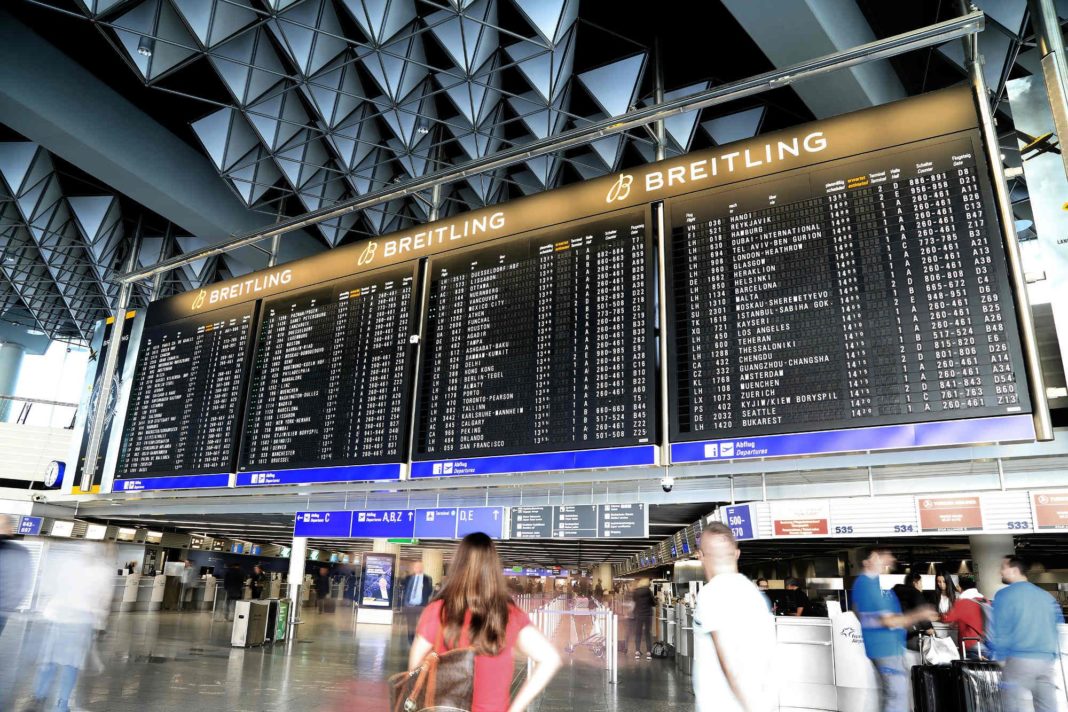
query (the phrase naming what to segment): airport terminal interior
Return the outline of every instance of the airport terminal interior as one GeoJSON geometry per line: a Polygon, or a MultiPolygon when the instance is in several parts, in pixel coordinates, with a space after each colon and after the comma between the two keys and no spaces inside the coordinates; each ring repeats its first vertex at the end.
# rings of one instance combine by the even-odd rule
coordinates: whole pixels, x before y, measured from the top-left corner
{"type": "Polygon", "coordinates": [[[576,0],[10,0],[0,4],[0,712],[370,711],[567,712],[1068,712],[1068,157],[1059,140],[1068,129],[1068,1],[1048,0],[712,0],[703,3],[576,0]]]}

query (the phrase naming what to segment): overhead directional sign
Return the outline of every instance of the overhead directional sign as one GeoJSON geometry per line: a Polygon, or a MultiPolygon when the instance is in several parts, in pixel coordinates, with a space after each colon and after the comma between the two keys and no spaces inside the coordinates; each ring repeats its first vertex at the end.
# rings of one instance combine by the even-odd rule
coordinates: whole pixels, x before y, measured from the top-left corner
{"type": "Polygon", "coordinates": [[[644,503],[634,504],[608,504],[599,506],[598,525],[597,537],[602,538],[648,538],[648,524],[647,509],[644,503]]]}
{"type": "Polygon", "coordinates": [[[451,539],[456,537],[457,517],[457,508],[445,508],[421,509],[416,510],[415,527],[415,537],[421,539],[451,539]]]}
{"type": "Polygon", "coordinates": [[[553,522],[553,538],[593,538],[597,536],[598,526],[598,509],[596,505],[574,505],[555,507],[553,522]]]}
{"type": "Polygon", "coordinates": [[[535,507],[511,507],[511,522],[510,535],[512,539],[551,539],[553,535],[553,526],[554,508],[550,506],[539,506],[535,507]]]}
{"type": "Polygon", "coordinates": [[[356,511],[353,516],[351,532],[350,536],[354,538],[414,538],[415,516],[415,510],[391,509],[387,510],[378,510],[356,511]]]}
{"type": "Polygon", "coordinates": [[[294,536],[305,537],[350,537],[353,511],[318,511],[316,512],[300,512],[296,514],[294,525],[294,536]]]}
{"type": "Polygon", "coordinates": [[[734,535],[735,539],[739,541],[750,540],[755,538],[752,511],[751,507],[747,504],[733,505],[724,508],[725,522],[734,535]]]}
{"type": "Polygon", "coordinates": [[[479,507],[475,508],[459,508],[456,529],[456,538],[462,538],[472,533],[481,532],[494,539],[500,539],[504,537],[505,509],[500,507],[479,507]]]}

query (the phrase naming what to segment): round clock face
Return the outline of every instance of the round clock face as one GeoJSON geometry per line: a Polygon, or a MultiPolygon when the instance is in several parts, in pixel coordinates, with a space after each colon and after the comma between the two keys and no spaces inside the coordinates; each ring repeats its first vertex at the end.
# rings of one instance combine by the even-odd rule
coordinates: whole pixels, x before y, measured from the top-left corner
{"type": "Polygon", "coordinates": [[[61,482],[63,473],[65,466],[63,462],[52,460],[48,466],[45,475],[44,482],[47,487],[53,487],[61,482]]]}

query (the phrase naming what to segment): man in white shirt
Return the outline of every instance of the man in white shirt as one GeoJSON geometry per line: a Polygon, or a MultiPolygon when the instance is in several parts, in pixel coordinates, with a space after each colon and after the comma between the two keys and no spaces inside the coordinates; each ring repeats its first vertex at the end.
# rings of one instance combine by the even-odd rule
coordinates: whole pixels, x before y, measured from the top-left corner
{"type": "Polygon", "coordinates": [[[777,706],[777,694],[770,671],[775,649],[775,624],[764,595],[736,568],[740,552],[731,530],[723,524],[711,523],[702,533],[699,552],[707,582],[698,594],[693,623],[694,641],[693,681],[697,712],[769,712],[777,706]]]}

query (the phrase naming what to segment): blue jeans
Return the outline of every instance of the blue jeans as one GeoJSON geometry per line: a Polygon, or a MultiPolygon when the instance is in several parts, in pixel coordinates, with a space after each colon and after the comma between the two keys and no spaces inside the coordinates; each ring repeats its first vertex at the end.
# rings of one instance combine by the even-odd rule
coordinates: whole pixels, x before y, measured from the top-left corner
{"type": "Polygon", "coordinates": [[[880,685],[881,712],[908,712],[909,708],[908,694],[909,688],[909,681],[903,655],[889,657],[877,658],[873,659],[880,685]]]}
{"type": "Polygon", "coordinates": [[[58,687],[56,709],[62,712],[67,712],[69,708],[69,701],[79,674],[79,669],[71,666],[50,663],[44,663],[39,670],[35,685],[34,698],[41,701],[46,698],[53,684],[54,679],[58,669],[59,675],[59,689],[58,687]]]}

